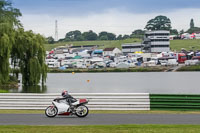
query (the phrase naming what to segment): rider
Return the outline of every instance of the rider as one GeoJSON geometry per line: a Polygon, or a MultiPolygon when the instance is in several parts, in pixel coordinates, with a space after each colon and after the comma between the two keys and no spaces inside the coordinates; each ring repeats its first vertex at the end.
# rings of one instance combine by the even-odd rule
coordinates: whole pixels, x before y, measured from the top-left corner
{"type": "Polygon", "coordinates": [[[61,99],[66,99],[66,100],[69,104],[71,107],[71,103],[75,102],[77,100],[75,99],[70,95],[69,96],[68,91],[64,90],[63,90],[61,94],[63,98],[61,99]]]}

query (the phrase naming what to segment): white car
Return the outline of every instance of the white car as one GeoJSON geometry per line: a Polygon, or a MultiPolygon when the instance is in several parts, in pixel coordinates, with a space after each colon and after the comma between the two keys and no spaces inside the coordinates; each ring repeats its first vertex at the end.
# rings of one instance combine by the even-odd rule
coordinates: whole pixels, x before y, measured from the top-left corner
{"type": "Polygon", "coordinates": [[[192,65],[196,65],[200,63],[199,60],[186,60],[185,63],[186,66],[192,65]]]}
{"type": "Polygon", "coordinates": [[[168,62],[168,64],[166,65],[171,66],[177,66],[178,64],[177,60],[175,59],[169,59],[168,62]]]}
{"type": "Polygon", "coordinates": [[[168,61],[166,60],[160,60],[161,66],[167,66],[168,65],[168,61]]]}

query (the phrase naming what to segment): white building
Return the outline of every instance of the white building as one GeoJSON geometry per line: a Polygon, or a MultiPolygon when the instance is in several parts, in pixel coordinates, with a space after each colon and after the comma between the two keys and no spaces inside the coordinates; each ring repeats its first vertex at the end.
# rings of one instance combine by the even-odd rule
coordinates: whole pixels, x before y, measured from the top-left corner
{"type": "Polygon", "coordinates": [[[169,52],[170,50],[170,43],[169,38],[170,32],[168,31],[162,30],[158,30],[160,31],[147,31],[145,34],[143,44],[144,48],[143,49],[147,52],[157,53],[162,52],[169,52]]]}
{"type": "Polygon", "coordinates": [[[144,39],[142,44],[138,43],[139,44],[122,44],[122,51],[124,54],[133,53],[137,51],[140,51],[148,53],[152,53],[169,52],[170,50],[170,32],[168,31],[161,30],[159,31],[147,31],[144,36],[144,39]]]}
{"type": "Polygon", "coordinates": [[[133,53],[137,51],[141,51],[142,50],[142,46],[141,43],[137,43],[139,44],[122,44],[122,51],[124,54],[133,53]]]}
{"type": "Polygon", "coordinates": [[[123,52],[119,49],[117,48],[105,48],[103,51],[103,55],[106,56],[106,55],[113,56],[119,55],[123,52]]]}

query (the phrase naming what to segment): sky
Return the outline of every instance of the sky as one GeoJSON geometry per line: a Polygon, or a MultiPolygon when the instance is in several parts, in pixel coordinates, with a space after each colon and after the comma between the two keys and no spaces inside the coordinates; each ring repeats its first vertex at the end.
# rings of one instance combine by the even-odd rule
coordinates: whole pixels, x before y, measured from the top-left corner
{"type": "Polygon", "coordinates": [[[172,24],[172,28],[180,30],[188,30],[191,18],[195,19],[194,20],[195,26],[200,27],[200,0],[11,0],[14,7],[19,9],[23,15],[20,19],[23,25],[26,30],[32,30],[36,33],[39,33],[47,37],[50,36],[55,37],[55,20],[59,21],[58,22],[58,37],[63,39],[67,32],[74,30],[79,30],[82,32],[92,30],[97,33],[102,31],[106,31],[114,33],[117,35],[122,34],[131,34],[134,30],[139,29],[143,29],[149,20],[159,15],[167,16],[171,20],[172,24]]]}

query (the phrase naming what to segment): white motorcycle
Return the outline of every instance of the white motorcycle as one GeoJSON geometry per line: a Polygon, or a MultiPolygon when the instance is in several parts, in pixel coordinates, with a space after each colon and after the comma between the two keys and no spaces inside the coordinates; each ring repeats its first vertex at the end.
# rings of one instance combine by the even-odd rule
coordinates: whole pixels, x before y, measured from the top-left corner
{"type": "Polygon", "coordinates": [[[68,101],[67,103],[65,98],[65,100],[55,99],[54,99],[52,103],[53,105],[50,106],[46,108],[45,113],[47,117],[55,117],[57,115],[65,115],[67,116],[71,115],[75,115],[79,117],[86,117],[88,115],[89,111],[88,107],[84,105],[88,103],[88,100],[86,99],[80,99],[78,100],[74,99],[72,100],[76,100],[70,104],[72,105],[69,105],[68,101]]]}

